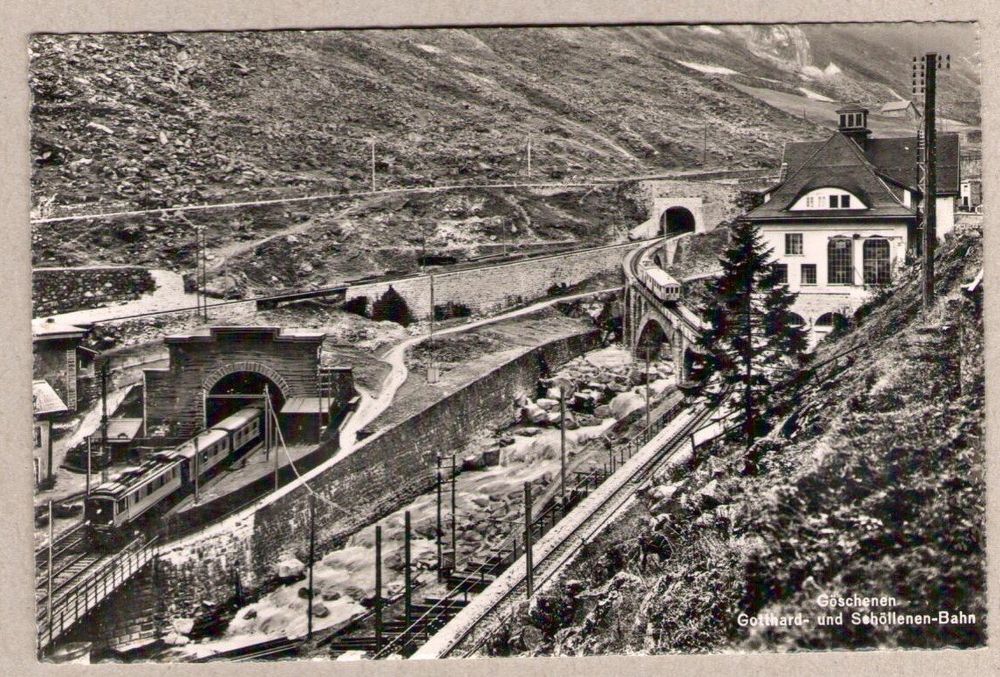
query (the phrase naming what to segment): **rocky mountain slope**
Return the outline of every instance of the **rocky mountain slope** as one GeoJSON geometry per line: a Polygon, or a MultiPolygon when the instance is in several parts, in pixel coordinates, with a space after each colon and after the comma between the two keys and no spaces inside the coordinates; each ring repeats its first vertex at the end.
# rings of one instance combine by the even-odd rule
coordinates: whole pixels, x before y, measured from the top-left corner
{"type": "Polygon", "coordinates": [[[708,444],[655,478],[639,505],[587,547],[558,583],[531,603],[491,647],[496,654],[588,654],[868,648],[928,648],[981,646],[985,641],[984,345],[981,302],[961,289],[983,268],[981,230],[950,237],[937,253],[937,303],[928,313],[922,312],[918,271],[910,268],[898,285],[859,310],[847,332],[822,344],[816,356],[817,368],[785,394],[794,405],[790,415],[750,451],[760,470],[751,473],[742,442],[708,444]],[[822,597],[891,597],[897,601],[893,609],[828,608],[819,603],[822,597]],[[931,615],[932,623],[894,622],[852,623],[852,611],[931,615]],[[750,626],[739,621],[743,617],[808,618],[802,625],[750,626]],[[937,622],[941,611],[975,616],[975,622],[937,622]],[[842,625],[820,625],[815,619],[843,611],[842,625]]]}
{"type": "MultiPolygon", "coordinates": [[[[36,217],[370,189],[373,143],[377,188],[635,175],[700,166],[733,168],[776,164],[784,141],[823,134],[814,122],[772,107],[746,87],[804,96],[801,86],[830,97],[877,102],[906,91],[910,63],[899,45],[905,31],[891,29],[872,40],[856,27],[840,27],[835,35],[810,27],[630,27],[265,32],[161,34],[38,35],[31,42],[33,199],[36,217]],[[526,161],[529,134],[532,148],[530,177],[526,161]]],[[[195,223],[208,226],[210,246],[227,259],[225,246],[256,241],[295,225],[304,232],[339,218],[347,210],[380,206],[361,200],[299,203],[289,206],[206,213],[187,219],[151,214],[128,221],[92,221],[38,226],[34,233],[35,265],[139,261],[165,265],[188,254],[195,223]]],[[[528,211],[555,213],[544,234],[516,232],[514,239],[542,243],[552,240],[605,241],[617,231],[602,215],[566,214],[560,205],[586,201],[587,189],[568,189],[557,195],[524,190],[499,199],[471,189],[463,198],[470,203],[500,202],[499,216],[515,223],[528,211]]],[[[378,235],[383,247],[408,238],[420,224],[404,207],[400,220],[387,209],[377,221],[399,222],[378,235]]],[[[968,69],[941,85],[945,112],[959,117],[954,100],[970,98],[968,69]]],[[[456,220],[480,244],[497,243],[495,227],[475,232],[482,218],[475,211],[456,220]]],[[[439,221],[452,197],[436,192],[421,204],[429,222],[439,221]]],[[[635,207],[612,193],[604,200],[624,216],[635,207]]],[[[365,248],[347,253],[370,258],[365,267],[392,267],[365,248]]],[[[435,233],[443,249],[455,243],[454,228],[435,233]]]]}

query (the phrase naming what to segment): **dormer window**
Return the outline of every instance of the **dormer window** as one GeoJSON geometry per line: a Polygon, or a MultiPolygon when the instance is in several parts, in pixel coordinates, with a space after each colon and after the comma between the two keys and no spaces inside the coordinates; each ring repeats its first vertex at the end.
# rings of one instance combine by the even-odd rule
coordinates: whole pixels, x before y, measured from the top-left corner
{"type": "Polygon", "coordinates": [[[840,127],[844,129],[853,129],[866,127],[866,123],[863,113],[858,112],[856,113],[848,113],[840,115],[840,127]]]}
{"type": "Polygon", "coordinates": [[[867,209],[866,205],[856,196],[843,189],[828,187],[813,190],[798,199],[789,209],[793,211],[810,210],[860,210],[867,209]]]}
{"type": "Polygon", "coordinates": [[[865,129],[867,126],[867,109],[860,108],[846,108],[837,111],[839,115],[839,126],[842,131],[849,130],[865,129]]]}

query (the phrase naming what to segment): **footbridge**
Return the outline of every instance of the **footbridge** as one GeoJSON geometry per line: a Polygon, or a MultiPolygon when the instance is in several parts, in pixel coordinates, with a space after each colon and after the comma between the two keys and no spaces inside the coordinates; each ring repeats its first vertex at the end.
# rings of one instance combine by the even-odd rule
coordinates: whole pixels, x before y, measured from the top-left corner
{"type": "Polygon", "coordinates": [[[675,364],[679,382],[687,381],[697,342],[703,327],[701,319],[682,303],[681,283],[662,270],[656,259],[657,253],[670,248],[671,240],[677,240],[688,235],[680,235],[666,240],[660,239],[632,250],[622,259],[625,278],[623,319],[625,340],[636,357],[643,357],[647,350],[654,355],[669,356],[675,364]]]}

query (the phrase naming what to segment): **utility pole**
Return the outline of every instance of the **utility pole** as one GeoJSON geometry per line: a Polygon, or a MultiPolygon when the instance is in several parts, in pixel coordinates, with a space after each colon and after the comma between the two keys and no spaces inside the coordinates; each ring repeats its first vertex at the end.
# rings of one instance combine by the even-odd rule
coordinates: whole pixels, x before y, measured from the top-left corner
{"type": "Polygon", "coordinates": [[[529,132],[527,142],[527,173],[529,182],[531,178],[531,135],[529,132]]]}
{"type": "Polygon", "coordinates": [[[457,529],[456,496],[457,470],[455,455],[452,453],[451,504],[451,537],[452,563],[453,571],[457,566],[458,559],[457,550],[457,529]]]}
{"type": "Polygon", "coordinates": [[[371,143],[371,191],[374,192],[376,191],[376,165],[375,144],[375,140],[372,138],[371,143]]]}
{"type": "Polygon", "coordinates": [[[560,494],[563,505],[565,511],[566,491],[566,423],[565,400],[565,388],[563,384],[560,384],[560,461],[560,494]]]}
{"type": "Polygon", "coordinates": [[[90,496],[91,473],[92,469],[91,446],[92,436],[87,436],[87,455],[86,478],[85,495],[90,496]]]}
{"type": "Polygon", "coordinates": [[[437,575],[439,582],[442,577],[442,541],[443,537],[442,524],[442,489],[441,460],[440,453],[436,457],[437,462],[436,483],[436,531],[435,529],[436,543],[437,561],[438,565],[437,570],[437,575]]]}
{"type": "Polygon", "coordinates": [[[937,195],[936,176],[936,72],[939,67],[950,68],[950,55],[942,56],[930,51],[924,55],[920,64],[920,72],[918,76],[917,67],[918,57],[914,57],[913,70],[913,93],[924,92],[924,126],[923,151],[920,158],[923,170],[922,176],[923,202],[923,265],[922,296],[924,310],[928,310],[933,303],[934,293],[934,252],[936,244],[936,199],[937,195]]]}
{"type": "Polygon", "coordinates": [[[524,482],[524,489],[525,536],[525,551],[526,577],[527,597],[530,598],[533,594],[533,567],[532,534],[531,487],[530,482],[524,482]]]}
{"type": "Polygon", "coordinates": [[[412,574],[411,551],[411,515],[409,510],[404,513],[404,619],[403,644],[405,648],[408,643],[410,627],[412,623],[412,574]]]}
{"type": "Polygon", "coordinates": [[[195,282],[196,304],[196,315],[200,318],[202,315],[202,305],[203,303],[201,285],[201,226],[195,226],[195,242],[196,246],[195,255],[195,282]]]}
{"type": "Polygon", "coordinates": [[[310,492],[309,497],[309,554],[308,595],[307,639],[312,639],[313,629],[313,616],[314,580],[313,576],[315,553],[315,494],[310,492]]]}
{"type": "Polygon", "coordinates": [[[200,474],[200,454],[198,442],[198,435],[196,434],[193,439],[194,453],[193,474],[194,472],[194,496],[193,501],[196,506],[199,504],[200,474]]]}
{"type": "Polygon", "coordinates": [[[101,427],[102,483],[107,482],[108,478],[108,466],[110,461],[109,456],[107,429],[108,425],[107,406],[107,388],[108,366],[108,361],[106,358],[101,365],[101,390],[102,408],[101,427]]]}
{"type": "MultiPolygon", "coordinates": [[[[277,423],[272,404],[269,395],[269,385],[264,385],[265,405],[265,414],[270,422],[270,433],[276,440],[277,434],[276,428],[277,423]]],[[[273,490],[277,491],[279,484],[279,455],[277,445],[273,444],[273,490]]]]}
{"type": "Polygon", "coordinates": [[[196,226],[196,240],[197,244],[196,253],[196,277],[200,300],[199,307],[202,318],[206,321],[208,320],[207,274],[207,258],[206,254],[207,240],[204,226],[196,226]]]}
{"type": "Polygon", "coordinates": [[[269,460],[271,443],[269,404],[269,399],[267,395],[268,390],[266,384],[262,393],[263,397],[263,424],[264,446],[264,458],[265,462],[269,460]]]}
{"type": "Polygon", "coordinates": [[[49,530],[47,565],[47,617],[49,628],[49,639],[51,645],[52,639],[53,624],[52,611],[53,581],[53,547],[54,549],[53,501],[50,499],[48,503],[48,524],[49,530]]]}
{"type": "Polygon", "coordinates": [[[704,168],[707,164],[707,144],[708,128],[707,121],[703,121],[703,152],[702,165],[704,168]]]}
{"type": "Polygon", "coordinates": [[[318,396],[317,401],[318,410],[317,427],[317,446],[321,443],[323,420],[322,378],[321,369],[318,365],[317,370],[317,392],[318,396]]]}
{"type": "Polygon", "coordinates": [[[375,630],[376,652],[381,651],[382,645],[383,616],[382,601],[382,560],[381,545],[382,541],[381,526],[376,524],[375,531],[375,588],[374,595],[375,617],[375,630]]]}
{"type": "Polygon", "coordinates": [[[650,431],[651,423],[650,400],[650,386],[649,382],[650,372],[650,348],[647,344],[645,352],[645,398],[646,420],[646,430],[647,440],[650,431]]]}

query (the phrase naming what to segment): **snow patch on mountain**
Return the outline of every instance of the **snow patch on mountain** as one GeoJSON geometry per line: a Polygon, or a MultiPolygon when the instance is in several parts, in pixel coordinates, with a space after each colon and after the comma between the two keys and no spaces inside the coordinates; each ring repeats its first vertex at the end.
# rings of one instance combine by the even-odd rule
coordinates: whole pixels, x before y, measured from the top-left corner
{"type": "Polygon", "coordinates": [[[806,97],[814,100],[828,102],[832,102],[835,100],[804,87],[798,87],[797,89],[801,91],[806,97]]]}
{"type": "Polygon", "coordinates": [[[739,74],[737,71],[724,67],[685,61],[677,60],[677,63],[694,70],[705,73],[713,74],[734,75],[739,74]]]}

